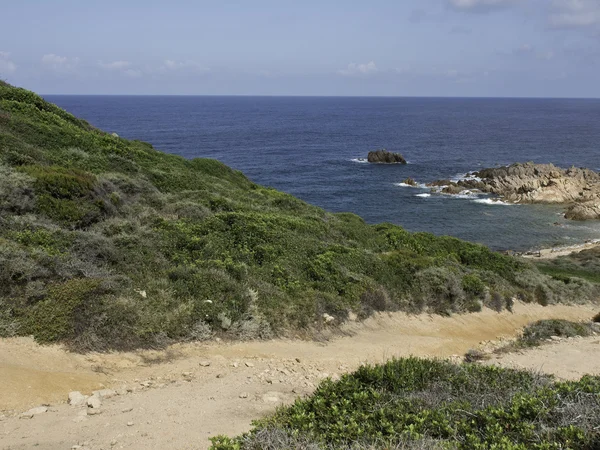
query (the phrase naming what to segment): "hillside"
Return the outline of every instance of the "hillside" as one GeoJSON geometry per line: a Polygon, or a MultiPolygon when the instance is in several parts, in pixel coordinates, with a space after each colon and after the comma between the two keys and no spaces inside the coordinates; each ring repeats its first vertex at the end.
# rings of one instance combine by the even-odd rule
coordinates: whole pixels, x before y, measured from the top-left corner
{"type": "Polygon", "coordinates": [[[376,311],[397,310],[446,314],[479,310],[484,305],[499,310],[511,306],[513,297],[545,304],[559,302],[584,302],[597,297],[597,286],[580,278],[543,275],[530,264],[454,238],[409,232],[392,224],[369,225],[353,214],[332,214],[283,193],[252,183],[243,175],[210,158],[189,160],[157,151],[148,143],[127,140],[99,130],[28,91],[0,82],[0,336],[32,335],[40,342],[63,342],[80,351],[160,346],[173,341],[210,339],[216,335],[238,339],[261,338],[287,334],[307,336],[348,319],[364,318],[376,311]]]}

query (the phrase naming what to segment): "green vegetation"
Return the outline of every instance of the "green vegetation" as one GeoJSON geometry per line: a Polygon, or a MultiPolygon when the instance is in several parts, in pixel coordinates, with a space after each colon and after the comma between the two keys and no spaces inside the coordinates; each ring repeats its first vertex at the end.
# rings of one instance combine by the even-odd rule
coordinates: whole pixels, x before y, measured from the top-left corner
{"type": "Polygon", "coordinates": [[[572,277],[581,278],[593,283],[600,283],[600,248],[592,248],[568,255],[549,260],[540,261],[535,264],[542,273],[546,274],[556,279],[568,283],[572,277]]]}
{"type": "Polygon", "coordinates": [[[597,297],[597,286],[579,278],[566,281],[545,276],[530,264],[457,239],[407,231],[391,224],[369,225],[353,214],[331,214],[289,195],[252,183],[243,174],[209,158],[189,160],[157,151],[147,143],[126,140],[97,129],[26,90],[1,83],[0,88],[0,336],[33,335],[39,342],[65,342],[78,351],[159,346],[173,341],[209,339],[217,334],[234,338],[262,338],[289,333],[309,335],[344,321],[351,312],[362,319],[375,311],[399,310],[447,314],[480,310],[485,305],[499,310],[512,305],[512,297],[548,304],[558,302],[584,302],[597,297]],[[325,324],[324,313],[336,319],[325,324]]]}
{"type": "Polygon", "coordinates": [[[218,437],[213,439],[213,450],[264,449],[345,449],[394,448],[497,449],[516,450],[545,449],[592,449],[600,447],[600,376],[586,376],[576,382],[556,382],[550,377],[532,373],[471,364],[454,365],[448,362],[409,358],[390,361],[383,365],[362,367],[337,382],[325,380],[311,397],[297,400],[292,406],[280,408],[274,415],[255,422],[252,432],[236,438],[218,437]]]}
{"type": "Polygon", "coordinates": [[[535,347],[540,345],[554,337],[565,338],[592,336],[595,332],[600,332],[600,327],[592,321],[588,323],[584,322],[576,322],[560,319],[549,319],[535,322],[526,326],[517,340],[495,351],[498,353],[502,353],[519,350],[524,348],[535,347]]]}

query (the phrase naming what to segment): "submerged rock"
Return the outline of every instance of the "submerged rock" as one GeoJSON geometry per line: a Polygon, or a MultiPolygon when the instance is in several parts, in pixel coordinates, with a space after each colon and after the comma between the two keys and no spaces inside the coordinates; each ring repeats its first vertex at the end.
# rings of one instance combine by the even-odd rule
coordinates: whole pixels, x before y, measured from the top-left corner
{"type": "Polygon", "coordinates": [[[367,162],[374,163],[397,164],[405,164],[407,163],[403,156],[398,153],[394,153],[381,149],[382,150],[370,151],[368,154],[367,162]]]}

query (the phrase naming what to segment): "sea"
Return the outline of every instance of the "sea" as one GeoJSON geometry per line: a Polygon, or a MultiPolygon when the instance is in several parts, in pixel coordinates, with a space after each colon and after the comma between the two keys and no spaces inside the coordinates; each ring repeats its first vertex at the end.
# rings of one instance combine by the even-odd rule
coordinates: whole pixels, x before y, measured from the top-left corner
{"type": "Polygon", "coordinates": [[[402,183],[408,176],[423,184],[439,179],[458,179],[478,169],[520,162],[552,163],[562,167],[577,166],[600,170],[600,100],[566,99],[424,98],[340,97],[164,96],[63,96],[47,95],[46,99],[106,131],[115,132],[122,137],[151,142],[157,149],[189,158],[213,158],[245,173],[252,181],[284,191],[332,212],[353,212],[369,223],[391,222],[412,231],[424,231],[482,243],[496,250],[524,251],[542,248],[577,245],[588,240],[600,238],[600,221],[575,222],[563,219],[561,206],[535,205],[510,205],[482,196],[451,196],[431,194],[427,187],[408,187],[402,183]],[[408,165],[375,165],[364,162],[369,151],[382,148],[405,155],[408,165]]]}

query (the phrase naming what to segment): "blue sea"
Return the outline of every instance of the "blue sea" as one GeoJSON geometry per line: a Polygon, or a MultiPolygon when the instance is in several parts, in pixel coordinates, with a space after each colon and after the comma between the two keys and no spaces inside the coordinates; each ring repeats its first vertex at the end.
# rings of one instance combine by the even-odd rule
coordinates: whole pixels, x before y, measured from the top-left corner
{"type": "Polygon", "coordinates": [[[188,158],[202,157],[215,158],[244,173],[255,182],[277,188],[333,212],[349,211],[360,215],[369,223],[392,222],[412,231],[426,231],[482,243],[498,250],[525,250],[543,247],[572,245],[600,237],[600,221],[574,222],[561,218],[562,207],[539,205],[507,205],[490,203],[486,198],[427,195],[429,189],[401,186],[402,180],[411,177],[422,183],[438,179],[457,178],[476,169],[527,161],[600,169],[600,100],[538,99],[364,98],[312,97],[118,96],[52,96],[47,99],[100,128],[127,138],[148,141],[158,149],[188,158]],[[380,148],[402,153],[410,163],[406,165],[372,165],[361,161],[369,151],[380,148]]]}

